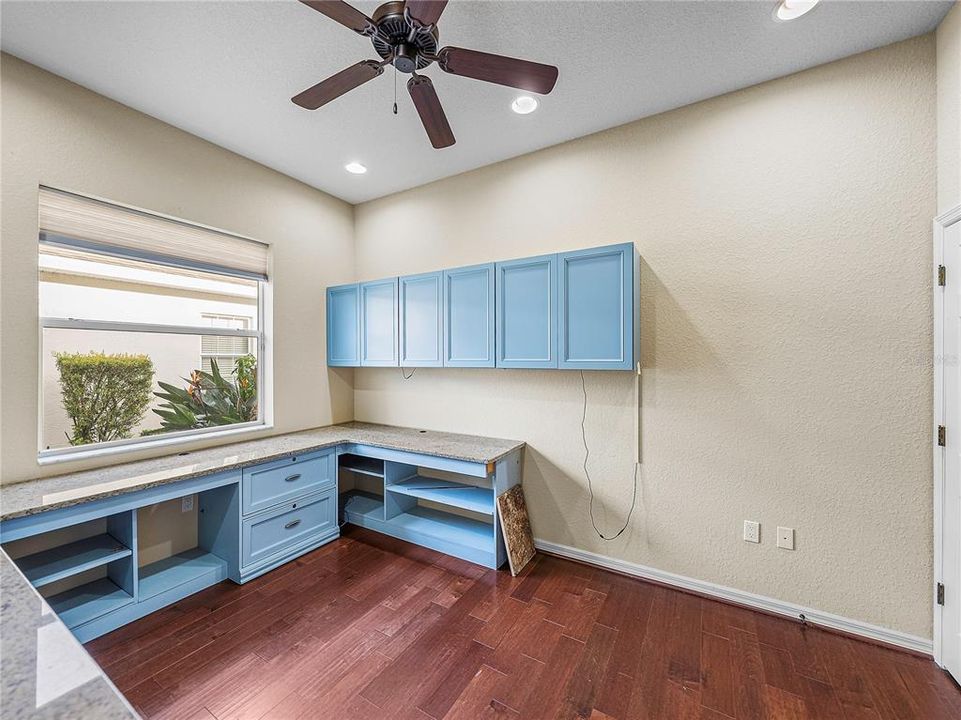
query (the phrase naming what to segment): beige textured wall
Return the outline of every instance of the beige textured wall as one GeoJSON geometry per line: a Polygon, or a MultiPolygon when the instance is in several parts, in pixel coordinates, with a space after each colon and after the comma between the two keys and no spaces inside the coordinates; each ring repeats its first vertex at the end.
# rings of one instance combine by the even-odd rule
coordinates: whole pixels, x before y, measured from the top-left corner
{"type": "MultiPolygon", "coordinates": [[[[2,264],[0,268],[0,393],[2,397],[0,479],[4,483],[104,464],[103,461],[37,466],[38,371],[37,188],[40,183],[76,190],[243,234],[272,244],[274,291],[274,432],[291,431],[352,418],[352,371],[325,369],[324,288],[353,277],[353,207],[305,185],[7,55],[0,59],[2,104],[2,162],[0,180],[0,206],[2,210],[2,264]]],[[[115,456],[113,462],[126,462],[149,453],[115,456]]]]}
{"type": "MultiPolygon", "coordinates": [[[[931,449],[931,219],[935,212],[935,43],[930,34],[359,206],[356,211],[357,272],[364,279],[633,240],[642,256],[642,459],[637,510],[627,533],[607,544],[591,531],[580,434],[581,388],[577,372],[421,369],[406,383],[399,369],[365,369],[355,372],[355,418],[528,440],[525,485],[536,537],[801,604],[927,638],[931,638],[932,490],[931,449]],[[796,552],[775,548],[776,525],[797,528],[796,552]],[[762,522],[762,544],[746,544],[739,538],[744,518],[762,522]]],[[[632,376],[628,373],[588,372],[588,428],[599,526],[609,532],[622,522],[630,501],[633,448],[632,376]]]]}
{"type": "Polygon", "coordinates": [[[961,203],[961,3],[956,3],[937,30],[936,36],[937,40],[938,148],[938,212],[945,212],[961,203]]]}

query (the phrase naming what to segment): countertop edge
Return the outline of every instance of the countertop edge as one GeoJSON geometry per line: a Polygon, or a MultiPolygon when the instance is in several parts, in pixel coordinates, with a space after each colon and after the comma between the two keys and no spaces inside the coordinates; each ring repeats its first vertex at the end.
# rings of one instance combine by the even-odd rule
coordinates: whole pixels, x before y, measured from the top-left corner
{"type": "MultiPolygon", "coordinates": [[[[43,505],[18,509],[7,513],[0,510],[0,523],[105,499],[134,493],[187,480],[235,471],[252,464],[266,463],[297,455],[348,444],[363,445],[388,450],[430,455],[434,457],[470,463],[485,464],[496,463],[510,454],[526,447],[526,442],[499,438],[481,438],[477,436],[464,436],[487,440],[492,440],[513,444],[509,448],[483,457],[460,455],[455,453],[419,450],[400,444],[361,438],[350,431],[356,429],[339,425],[332,425],[280,434],[257,439],[280,441],[307,433],[328,430],[343,430],[342,434],[326,440],[308,443],[301,447],[274,452],[269,452],[250,458],[239,459],[235,462],[208,468],[194,469],[186,467],[180,473],[176,467],[169,470],[169,476],[120,488],[106,488],[102,491],[43,505]]],[[[0,486],[0,494],[3,490],[51,480],[58,477],[70,477],[73,473],[57,475],[27,480],[0,486]]],[[[249,445],[252,441],[243,441],[203,449],[202,451],[213,451],[220,450],[227,453],[233,448],[249,445]]],[[[133,462],[129,464],[166,460],[176,455],[170,454],[133,462]]],[[[368,423],[372,427],[411,430],[415,428],[368,423]]],[[[126,463],[105,466],[103,470],[123,467],[126,463]]],[[[96,468],[77,472],[95,472],[96,468]]]]}

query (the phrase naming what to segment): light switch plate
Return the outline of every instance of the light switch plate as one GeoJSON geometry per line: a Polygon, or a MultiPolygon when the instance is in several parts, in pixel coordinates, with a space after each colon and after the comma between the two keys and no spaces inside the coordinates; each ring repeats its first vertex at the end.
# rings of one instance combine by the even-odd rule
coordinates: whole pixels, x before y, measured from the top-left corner
{"type": "Polygon", "coordinates": [[[182,497],[182,513],[187,513],[192,511],[194,506],[194,495],[182,497]]]}
{"type": "Polygon", "coordinates": [[[777,547],[784,549],[791,550],[795,550],[795,538],[794,529],[780,526],[777,529],[777,547]]]}
{"type": "Polygon", "coordinates": [[[743,527],[743,538],[745,542],[760,543],[760,526],[759,522],[746,520],[745,519],[743,527]]]}

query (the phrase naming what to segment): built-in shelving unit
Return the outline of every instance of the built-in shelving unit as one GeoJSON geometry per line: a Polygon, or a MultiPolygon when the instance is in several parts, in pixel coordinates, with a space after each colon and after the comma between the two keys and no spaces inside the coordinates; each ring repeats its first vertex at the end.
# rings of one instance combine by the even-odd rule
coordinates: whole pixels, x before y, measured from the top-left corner
{"type": "Polygon", "coordinates": [[[356,454],[340,455],[340,468],[378,477],[380,483],[357,485],[342,494],[340,499],[342,520],[490,567],[498,567],[498,526],[495,515],[495,484],[492,476],[469,477],[446,471],[443,478],[426,476],[418,466],[411,463],[360,456],[356,454]]]}
{"type": "Polygon", "coordinates": [[[373,458],[350,454],[343,454],[340,458],[340,469],[348,470],[356,473],[378,477],[384,477],[385,471],[385,461],[378,458],[373,458]]]}
{"type": "Polygon", "coordinates": [[[18,564],[25,577],[37,588],[56,582],[132,555],[132,549],[105,533],[55,547],[20,558],[18,564]]]}
{"type": "Polygon", "coordinates": [[[68,628],[73,629],[134,602],[134,596],[115,584],[110,578],[104,577],[70,589],[47,598],[47,602],[68,628]]]}
{"type": "Polygon", "coordinates": [[[227,577],[228,563],[223,559],[212,553],[199,548],[193,548],[141,567],[139,573],[138,597],[142,602],[160,594],[208,577],[215,578],[214,583],[227,577]]]}
{"type": "Polygon", "coordinates": [[[127,511],[62,528],[42,537],[39,541],[27,539],[5,544],[5,549],[14,558],[26,578],[45,595],[49,604],[68,628],[74,629],[136,601],[136,571],[135,564],[136,522],[135,513],[127,511]]]}
{"type": "Polygon", "coordinates": [[[387,491],[425,500],[485,515],[494,515],[494,499],[492,489],[446,480],[416,476],[387,486],[387,491]]]}

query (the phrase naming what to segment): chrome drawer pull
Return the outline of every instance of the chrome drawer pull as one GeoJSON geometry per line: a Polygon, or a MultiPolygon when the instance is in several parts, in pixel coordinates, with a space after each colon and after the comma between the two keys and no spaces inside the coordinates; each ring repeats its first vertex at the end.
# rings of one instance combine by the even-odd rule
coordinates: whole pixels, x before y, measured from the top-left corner
{"type": "Polygon", "coordinates": [[[297,480],[301,478],[301,474],[298,473],[287,477],[285,479],[286,482],[292,482],[297,480]]]}
{"type": "Polygon", "coordinates": [[[290,529],[295,527],[300,524],[301,520],[300,519],[296,519],[285,524],[285,529],[290,529]]]}

